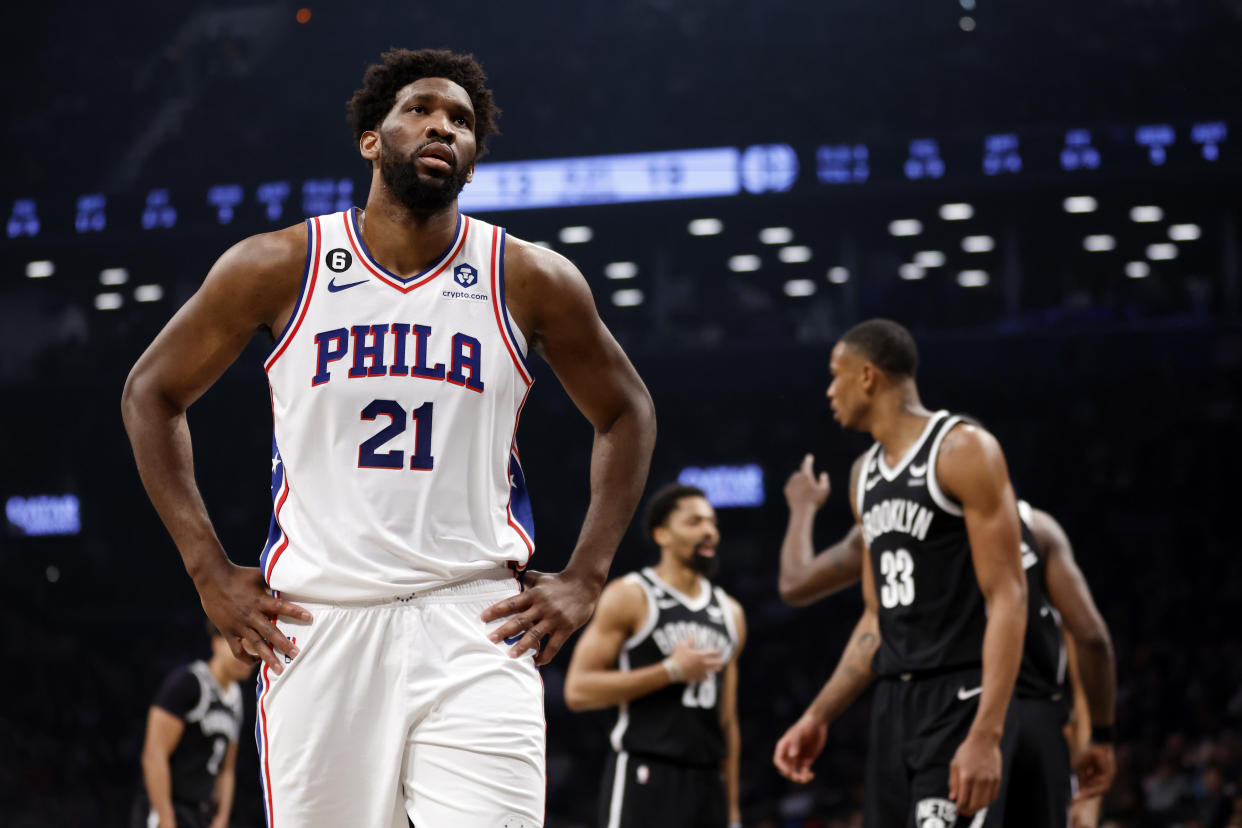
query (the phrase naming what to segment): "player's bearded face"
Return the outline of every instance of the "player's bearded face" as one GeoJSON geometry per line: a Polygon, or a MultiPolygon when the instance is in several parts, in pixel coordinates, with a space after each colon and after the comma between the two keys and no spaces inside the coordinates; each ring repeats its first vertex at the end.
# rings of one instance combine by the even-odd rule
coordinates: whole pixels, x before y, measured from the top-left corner
{"type": "Polygon", "coordinates": [[[459,159],[451,171],[442,176],[435,176],[420,172],[418,165],[418,155],[427,146],[424,142],[403,157],[395,151],[381,149],[380,168],[382,179],[392,194],[411,211],[429,213],[442,209],[453,203],[470,177],[471,167],[459,159]]]}
{"type": "Polygon", "coordinates": [[[710,580],[714,578],[718,569],[718,559],[714,554],[710,556],[702,554],[702,548],[709,543],[705,540],[695,545],[689,562],[691,567],[700,574],[710,580]]]}

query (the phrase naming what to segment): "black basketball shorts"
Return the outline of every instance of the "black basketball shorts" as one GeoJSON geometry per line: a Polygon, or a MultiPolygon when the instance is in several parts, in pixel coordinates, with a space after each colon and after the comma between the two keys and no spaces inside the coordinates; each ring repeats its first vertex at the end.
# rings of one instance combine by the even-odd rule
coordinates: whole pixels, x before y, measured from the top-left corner
{"type": "Polygon", "coordinates": [[[644,756],[613,752],[606,766],[600,804],[600,828],[724,828],[727,824],[727,803],[722,769],[718,766],[689,766],[644,756]]]}

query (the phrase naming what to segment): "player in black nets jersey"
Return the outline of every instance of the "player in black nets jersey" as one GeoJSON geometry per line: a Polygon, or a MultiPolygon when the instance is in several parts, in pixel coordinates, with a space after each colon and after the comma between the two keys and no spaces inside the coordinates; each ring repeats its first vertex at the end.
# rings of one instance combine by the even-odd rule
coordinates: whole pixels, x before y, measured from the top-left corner
{"type": "Polygon", "coordinates": [[[851,469],[850,498],[869,556],[863,571],[864,612],[832,676],[804,714],[777,743],[773,762],[786,777],[802,783],[812,779],[810,767],[825,745],[828,725],[878,677],[872,709],[864,819],[868,826],[954,826],[960,816],[975,816],[970,825],[1000,824],[999,808],[987,809],[999,794],[1002,777],[1002,738],[1021,657],[1027,610],[1017,505],[1001,448],[991,433],[946,413],[923,408],[916,388],[917,348],[907,330],[890,320],[869,320],[849,330],[834,347],[829,365],[833,378],[828,394],[835,417],[847,428],[869,431],[877,441],[851,469]]]}
{"type": "Polygon", "coordinates": [[[235,764],[242,713],[240,682],[252,674],[254,666],[236,659],[222,634],[208,621],[212,655],[209,661],[196,661],[172,671],[165,679],[150,707],[142,753],[143,789],[134,803],[130,828],[227,828],[233,797],[235,764]]]}
{"type": "Polygon", "coordinates": [[[611,582],[604,591],[595,614],[575,648],[565,683],[566,704],[574,711],[619,706],[600,805],[600,825],[609,828],[718,828],[741,823],[738,799],[740,736],[736,718],[737,658],[747,635],[741,605],[709,582],[716,568],[719,537],[715,513],[701,489],[673,484],[658,490],[647,506],[643,528],[660,549],[660,563],[611,582]]]}
{"type": "MultiPolygon", "coordinates": [[[[1074,643],[1082,688],[1091,722],[1089,741],[1081,752],[1076,769],[1080,786],[1074,802],[1082,804],[1103,794],[1111,784],[1115,766],[1111,734],[1115,694],[1115,667],[1110,637],[1062,528],[1052,516],[1019,500],[1023,561],[1028,583],[1028,616],[1024,653],[1015,690],[1016,723],[1008,776],[1002,781],[1005,816],[1003,824],[1009,828],[1066,826],[1071,784],[1069,749],[1062,727],[1067,716],[1067,656],[1062,643],[1062,620],[1074,643]]],[[[812,457],[808,454],[801,468],[792,474],[784,490],[791,514],[781,551],[780,592],[786,603],[802,607],[859,581],[865,549],[860,528],[856,525],[839,541],[818,555],[813,552],[812,527],[814,516],[830,494],[827,473],[814,474],[812,457]]]]}

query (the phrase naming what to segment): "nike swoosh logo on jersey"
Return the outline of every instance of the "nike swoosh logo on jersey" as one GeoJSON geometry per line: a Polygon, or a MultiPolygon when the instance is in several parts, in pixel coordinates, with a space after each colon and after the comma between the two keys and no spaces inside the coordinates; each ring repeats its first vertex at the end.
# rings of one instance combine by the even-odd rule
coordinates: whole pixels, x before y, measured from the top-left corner
{"type": "Polygon", "coordinates": [[[666,609],[670,609],[677,606],[679,602],[674,599],[666,600],[660,599],[656,602],[658,608],[663,610],[666,609]]]}
{"type": "Polygon", "coordinates": [[[965,701],[981,694],[982,690],[981,686],[969,690],[964,687],[959,688],[957,692],[957,699],[965,701]]]}
{"type": "Polygon", "coordinates": [[[877,475],[877,476],[871,478],[866,481],[865,487],[868,491],[872,489],[880,482],[881,476],[877,475]]]}
{"type": "Polygon", "coordinates": [[[365,279],[352,283],[341,285],[336,285],[334,278],[328,283],[328,290],[331,292],[338,292],[361,284],[369,280],[365,279]]]}
{"type": "Polygon", "coordinates": [[[922,466],[911,465],[909,470],[912,477],[920,477],[924,476],[927,470],[927,464],[920,465],[922,466]]]}

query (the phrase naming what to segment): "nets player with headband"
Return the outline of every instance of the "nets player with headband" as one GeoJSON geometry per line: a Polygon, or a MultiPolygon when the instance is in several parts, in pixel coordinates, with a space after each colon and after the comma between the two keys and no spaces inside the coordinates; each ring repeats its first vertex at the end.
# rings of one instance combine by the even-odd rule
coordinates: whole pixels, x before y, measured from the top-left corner
{"type": "Polygon", "coordinates": [[[254,664],[237,659],[214,623],[206,622],[212,653],[209,661],[198,660],[173,671],[165,678],[149,710],[142,751],[143,789],[135,799],[129,828],[223,828],[228,825],[235,787],[235,766],[243,712],[240,683],[254,672],[254,664]]]}
{"type": "Polygon", "coordinates": [[[369,69],[347,108],[360,153],[372,174],[366,208],[313,217],[300,225],[248,238],[229,250],[137,362],[126,384],[122,409],[143,483],[177,545],[205,608],[237,652],[261,659],[256,734],[268,826],[439,826],[542,825],[546,791],[542,686],[535,665],[546,663],[593,611],[617,545],[641,495],[655,435],[653,406],[640,378],[598,316],[586,280],[567,259],[459,212],[456,197],[469,180],[499,115],[482,69],[471,56],[433,50],[391,50],[369,69]],[[185,411],[240,354],[257,327],[273,341],[264,365],[270,386],[274,436],[270,460],[273,516],[258,568],[235,566],[221,549],[196,486],[185,411]],[[539,351],[594,430],[589,507],[565,570],[551,574],[525,570],[535,545],[530,506],[516,444],[517,420],[531,384],[530,350],[539,351]]]}
{"type": "Polygon", "coordinates": [[[600,825],[609,828],[717,828],[740,823],[739,792],[740,734],[737,719],[737,659],[747,634],[741,605],[709,581],[716,569],[719,535],[715,513],[701,489],[672,483],[654,493],[645,509],[644,530],[660,549],[660,563],[614,581],[604,590],[598,610],[576,645],[565,682],[565,703],[574,710],[619,706],[618,717],[610,736],[614,752],[608,763],[600,804],[600,825]]]}
{"type": "MultiPolygon", "coordinates": [[[[1076,763],[1078,794],[1072,798],[1076,805],[1097,799],[1110,787],[1116,766],[1111,734],[1115,703],[1115,665],[1109,630],[1099,612],[1062,527],[1050,514],[1018,501],[1022,538],[1022,562],[1028,582],[1028,615],[1023,654],[1013,701],[1013,737],[1010,741],[1009,772],[1002,781],[1005,826],[1041,828],[1066,824],[1071,804],[1071,752],[1062,728],[1069,712],[1070,693],[1068,675],[1076,662],[1085,706],[1083,714],[1092,723],[1076,763]],[[1074,650],[1066,651],[1061,627],[1071,634],[1074,650]]],[[[815,514],[830,494],[827,473],[814,474],[812,457],[808,455],[800,469],[792,474],[784,490],[791,514],[781,551],[780,592],[788,604],[802,607],[859,581],[865,555],[862,530],[855,524],[842,539],[818,555],[813,553],[812,528],[815,514]]]]}
{"type": "MultiPolygon", "coordinates": [[[[918,349],[908,331],[892,321],[866,320],[845,333],[831,352],[829,397],[835,418],[847,428],[870,432],[877,442],[853,464],[849,486],[851,503],[869,555],[862,572],[864,611],[832,676],[801,718],[778,740],[773,759],[780,772],[796,782],[812,779],[811,764],[824,747],[828,725],[878,677],[871,718],[864,807],[866,825],[931,827],[984,823],[1002,784],[1002,739],[1021,657],[1027,610],[1017,505],[1000,445],[991,434],[959,417],[923,408],[915,381],[918,349]]],[[[999,806],[986,824],[1001,824],[999,806]]]]}

